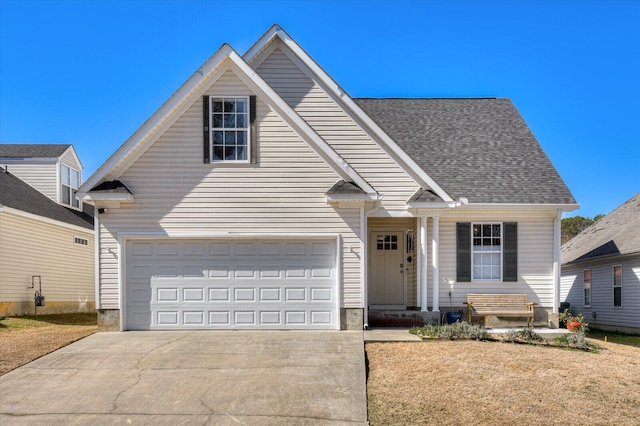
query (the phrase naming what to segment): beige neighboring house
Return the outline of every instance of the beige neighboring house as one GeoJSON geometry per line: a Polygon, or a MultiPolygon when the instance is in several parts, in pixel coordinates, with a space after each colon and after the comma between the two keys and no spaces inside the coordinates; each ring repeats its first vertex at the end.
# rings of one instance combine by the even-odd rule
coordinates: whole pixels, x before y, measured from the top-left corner
{"type": "Polygon", "coordinates": [[[99,279],[97,301],[100,330],[214,329],[364,329],[372,316],[390,312],[438,320],[446,310],[463,308],[468,293],[524,294],[536,304],[536,325],[557,324],[560,268],[560,220],[563,213],[579,206],[513,104],[507,99],[351,98],[281,27],[274,25],[242,56],[226,43],[80,187],[79,198],[98,207],[99,279]]]}
{"type": "Polygon", "coordinates": [[[37,306],[37,314],[85,311],[93,311],[95,307],[95,244],[92,207],[78,201],[75,193],[81,183],[81,165],[72,145],[22,144],[0,144],[0,315],[33,314],[36,308],[34,298],[36,290],[44,296],[44,306],[37,306]]]}

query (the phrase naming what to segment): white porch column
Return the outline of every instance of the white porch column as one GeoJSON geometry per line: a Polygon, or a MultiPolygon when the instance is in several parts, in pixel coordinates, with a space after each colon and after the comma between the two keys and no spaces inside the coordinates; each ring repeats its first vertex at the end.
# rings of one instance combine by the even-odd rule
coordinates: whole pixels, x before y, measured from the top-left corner
{"type": "Polygon", "coordinates": [[[439,312],[439,217],[435,215],[432,219],[433,223],[432,238],[432,289],[433,296],[432,305],[432,310],[435,312],[439,312]]]}
{"type": "Polygon", "coordinates": [[[420,299],[421,311],[427,311],[427,296],[428,292],[427,287],[427,265],[428,267],[427,258],[427,216],[423,216],[419,218],[420,222],[419,243],[420,245],[418,269],[419,277],[419,281],[418,285],[420,292],[420,299]]]}

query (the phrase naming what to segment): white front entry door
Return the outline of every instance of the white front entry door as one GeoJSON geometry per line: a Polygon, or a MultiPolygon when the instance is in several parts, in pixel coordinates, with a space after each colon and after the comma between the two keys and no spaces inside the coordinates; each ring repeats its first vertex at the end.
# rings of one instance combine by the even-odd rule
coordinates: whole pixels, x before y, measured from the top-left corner
{"type": "Polygon", "coordinates": [[[168,329],[339,329],[338,301],[339,297],[336,273],[336,241],[331,239],[285,240],[271,240],[160,239],[156,240],[130,240],[126,241],[125,284],[125,329],[130,330],[168,329]]]}
{"type": "Polygon", "coordinates": [[[371,284],[371,294],[369,300],[369,305],[405,305],[404,288],[404,241],[402,232],[372,232],[370,240],[371,246],[369,275],[371,284]]]}

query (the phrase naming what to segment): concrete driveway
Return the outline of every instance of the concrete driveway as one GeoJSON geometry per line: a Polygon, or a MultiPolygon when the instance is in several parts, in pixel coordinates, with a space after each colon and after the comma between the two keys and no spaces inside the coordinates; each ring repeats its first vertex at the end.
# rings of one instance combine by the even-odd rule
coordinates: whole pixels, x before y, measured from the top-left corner
{"type": "Polygon", "coordinates": [[[48,425],[99,424],[153,424],[170,425],[315,424],[367,424],[364,348],[362,332],[333,331],[182,331],[178,332],[146,332],[100,333],[88,337],[0,377],[0,424],[44,424],[48,425]]]}

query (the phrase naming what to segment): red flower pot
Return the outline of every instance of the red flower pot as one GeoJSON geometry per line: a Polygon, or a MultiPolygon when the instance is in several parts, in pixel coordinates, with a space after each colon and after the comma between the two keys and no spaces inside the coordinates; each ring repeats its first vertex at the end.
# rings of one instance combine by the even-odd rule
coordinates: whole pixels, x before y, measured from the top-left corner
{"type": "Polygon", "coordinates": [[[580,323],[579,321],[568,321],[567,324],[567,328],[570,332],[574,332],[578,330],[579,329],[581,324],[580,323]]]}

